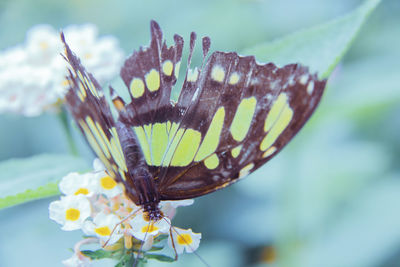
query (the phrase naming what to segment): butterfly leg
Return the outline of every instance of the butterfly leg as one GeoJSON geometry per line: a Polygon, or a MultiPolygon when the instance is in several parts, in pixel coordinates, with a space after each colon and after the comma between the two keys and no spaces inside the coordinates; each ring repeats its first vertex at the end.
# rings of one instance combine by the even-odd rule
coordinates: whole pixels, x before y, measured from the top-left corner
{"type": "Polygon", "coordinates": [[[169,234],[170,234],[172,246],[174,250],[175,256],[175,260],[176,262],[178,258],[178,254],[176,250],[175,245],[174,239],[172,233],[172,225],[170,228],[169,234]]]}
{"type": "Polygon", "coordinates": [[[108,240],[103,244],[102,248],[106,247],[117,227],[125,222],[132,217],[135,216],[138,211],[140,211],[141,208],[138,209],[134,211],[122,220],[115,225],[112,231],[108,240]]]}

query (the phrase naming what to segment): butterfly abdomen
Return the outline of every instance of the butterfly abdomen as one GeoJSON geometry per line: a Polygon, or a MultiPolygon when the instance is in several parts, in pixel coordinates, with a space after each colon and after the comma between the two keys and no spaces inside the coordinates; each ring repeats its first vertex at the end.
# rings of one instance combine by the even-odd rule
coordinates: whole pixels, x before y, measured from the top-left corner
{"type": "Polygon", "coordinates": [[[147,170],[147,167],[143,153],[140,147],[139,143],[135,134],[131,128],[126,126],[125,124],[119,121],[116,125],[118,134],[120,141],[121,145],[124,149],[123,150],[125,160],[128,170],[132,170],[139,167],[146,168],[147,170]]]}
{"type": "Polygon", "coordinates": [[[136,205],[142,206],[145,212],[149,213],[149,218],[158,220],[161,216],[161,214],[158,205],[160,201],[159,191],[148,168],[138,141],[137,138],[132,129],[121,122],[117,122],[116,126],[121,144],[124,148],[123,152],[128,170],[129,179],[125,182],[129,185],[126,189],[127,194],[134,200],[136,205]]]}

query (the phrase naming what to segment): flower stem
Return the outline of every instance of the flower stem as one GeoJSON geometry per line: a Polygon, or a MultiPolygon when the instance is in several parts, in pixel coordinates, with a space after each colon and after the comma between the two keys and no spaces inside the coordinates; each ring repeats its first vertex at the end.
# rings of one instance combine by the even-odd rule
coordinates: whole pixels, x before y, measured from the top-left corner
{"type": "Polygon", "coordinates": [[[68,145],[69,145],[69,149],[72,155],[77,156],[79,155],[77,147],[72,135],[72,130],[70,125],[68,121],[68,117],[66,112],[65,109],[62,109],[60,113],[58,113],[58,117],[60,120],[63,127],[64,128],[67,139],[68,145]]]}

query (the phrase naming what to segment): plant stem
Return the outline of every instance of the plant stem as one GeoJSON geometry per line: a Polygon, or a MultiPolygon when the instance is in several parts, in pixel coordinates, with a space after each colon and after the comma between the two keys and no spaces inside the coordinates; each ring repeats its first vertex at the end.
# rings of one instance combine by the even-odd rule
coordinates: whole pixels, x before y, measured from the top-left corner
{"type": "Polygon", "coordinates": [[[77,156],[79,155],[77,147],[72,135],[71,127],[68,121],[68,117],[66,112],[65,109],[62,109],[60,113],[58,114],[58,118],[59,118],[64,129],[67,138],[68,146],[69,144],[69,149],[72,155],[77,156]]]}

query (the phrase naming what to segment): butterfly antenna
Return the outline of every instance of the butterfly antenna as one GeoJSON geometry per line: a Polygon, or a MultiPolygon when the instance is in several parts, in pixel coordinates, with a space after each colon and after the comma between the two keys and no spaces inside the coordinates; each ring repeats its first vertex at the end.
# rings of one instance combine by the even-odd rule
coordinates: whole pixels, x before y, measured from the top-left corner
{"type": "MultiPolygon", "coordinates": [[[[163,217],[163,218],[170,226],[170,231],[172,244],[175,251],[176,254],[176,250],[173,238],[172,239],[172,234],[171,230],[173,230],[186,244],[199,259],[205,266],[210,267],[210,265],[205,261],[203,257],[199,256],[201,255],[195,251],[191,246],[184,238],[175,228],[170,222],[163,217]]],[[[177,253],[176,255],[176,259],[177,257],[177,253]]]]}
{"type": "Polygon", "coordinates": [[[116,230],[119,225],[120,225],[132,217],[136,215],[137,212],[141,210],[141,208],[140,208],[135,211],[131,213],[126,217],[115,225],[112,231],[108,240],[103,244],[102,248],[106,247],[111,238],[111,237],[116,230]]]}

